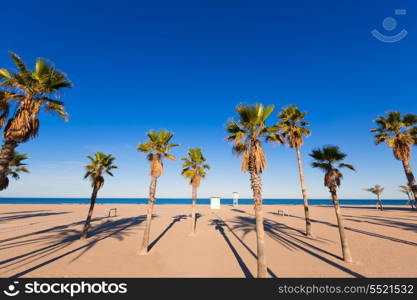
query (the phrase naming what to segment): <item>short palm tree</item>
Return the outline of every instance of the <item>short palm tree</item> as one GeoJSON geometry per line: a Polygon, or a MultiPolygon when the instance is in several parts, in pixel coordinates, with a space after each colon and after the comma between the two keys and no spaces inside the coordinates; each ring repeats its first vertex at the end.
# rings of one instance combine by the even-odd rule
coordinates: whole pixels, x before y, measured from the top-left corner
{"type": "Polygon", "coordinates": [[[179,144],[171,144],[170,142],[174,134],[166,130],[156,131],[152,130],[147,133],[149,140],[139,145],[137,150],[146,153],[150,164],[150,171],[151,181],[149,191],[149,196],[147,214],[146,225],[143,237],[142,247],[139,254],[148,254],[148,249],[152,216],[155,199],[156,187],[158,178],[163,174],[163,159],[165,158],[174,161],[176,157],[168,152],[174,147],[179,146],[179,144]]]}
{"type": "Polygon", "coordinates": [[[104,179],[103,175],[106,174],[113,176],[111,170],[117,168],[117,167],[114,163],[115,158],[110,154],[105,154],[101,152],[95,152],[93,157],[88,155],[87,157],[91,162],[85,166],[86,172],[83,178],[89,178],[91,182],[93,189],[91,197],[90,206],[88,213],[81,236],[81,239],[86,239],[90,225],[95,203],[96,201],[98,191],[100,190],[104,183],[104,179]]]}
{"type": "Polygon", "coordinates": [[[19,173],[25,172],[23,173],[29,173],[29,169],[27,168],[27,164],[23,163],[24,160],[28,159],[28,156],[25,154],[18,153],[14,151],[12,156],[12,160],[10,161],[6,175],[7,176],[5,181],[1,182],[4,185],[0,186],[0,190],[3,190],[7,188],[9,184],[9,178],[7,177],[11,176],[13,179],[17,180],[21,177],[19,173]]]}
{"type": "Polygon", "coordinates": [[[29,70],[19,56],[12,52],[9,52],[10,55],[18,70],[14,72],[4,69],[0,69],[0,127],[6,124],[4,131],[4,142],[0,152],[0,185],[3,185],[7,177],[6,173],[10,162],[13,156],[13,152],[19,143],[23,143],[36,136],[39,128],[39,120],[38,115],[41,108],[45,108],[48,111],[56,113],[67,121],[67,115],[65,111],[63,102],[57,100],[59,91],[63,88],[68,88],[73,87],[66,74],[55,69],[53,65],[44,59],[38,58],[33,71],[29,70]],[[13,114],[9,117],[11,111],[10,106],[13,103],[17,104],[13,114]]]}
{"type": "Polygon", "coordinates": [[[377,204],[382,211],[383,209],[382,202],[380,198],[382,193],[383,193],[384,189],[385,188],[379,185],[375,185],[375,186],[369,188],[365,188],[364,190],[372,193],[376,195],[377,199],[377,204]]]}
{"type": "Polygon", "coordinates": [[[407,195],[408,199],[407,205],[408,204],[410,205],[413,210],[415,205],[416,210],[417,208],[417,202],[413,201],[413,196],[411,188],[407,185],[399,185],[399,191],[407,195]]]}
{"type": "Polygon", "coordinates": [[[417,144],[417,115],[411,114],[407,114],[402,117],[400,112],[394,111],[387,113],[387,117],[381,116],[376,120],[374,121],[379,127],[370,131],[376,133],[374,140],[377,145],[386,142],[389,147],[393,150],[394,157],[402,162],[406,177],[409,185],[412,191],[414,201],[417,201],[417,184],[410,164],[411,150],[411,146],[417,144]]]}
{"type": "Polygon", "coordinates": [[[200,185],[201,179],[206,177],[206,170],[210,169],[209,165],[205,163],[207,159],[204,157],[200,148],[193,148],[188,150],[188,157],[182,158],[183,162],[182,168],[182,175],[186,178],[190,180],[190,184],[192,187],[192,211],[191,215],[192,219],[192,226],[191,235],[195,237],[196,231],[196,210],[197,190],[200,185]]]}
{"type": "Polygon", "coordinates": [[[261,174],[266,169],[266,160],[264,152],[262,148],[261,138],[267,136],[270,129],[266,125],[266,121],[274,109],[273,105],[265,107],[261,104],[250,105],[240,104],[236,109],[239,116],[239,121],[230,120],[225,128],[229,134],[225,139],[229,141],[233,141],[233,152],[237,155],[242,157],[241,171],[245,172],[249,172],[254,204],[256,221],[257,253],[257,276],[261,278],[267,277],[267,269],[265,253],[264,227],[262,201],[261,174]]]}
{"type": "Polygon", "coordinates": [[[306,235],[311,237],[311,223],[309,213],[309,208],[306,188],[300,149],[303,143],[304,137],[309,136],[311,133],[310,129],[305,128],[310,124],[304,120],[307,113],[300,111],[298,107],[294,105],[290,105],[283,109],[278,116],[280,120],[272,129],[277,132],[271,134],[268,138],[268,141],[279,142],[287,144],[292,148],[296,150],[301,188],[303,198],[306,226],[306,235]]]}
{"type": "Polygon", "coordinates": [[[337,194],[337,188],[340,187],[343,176],[342,172],[338,169],[339,168],[347,168],[354,171],[356,171],[352,165],[344,163],[339,163],[346,158],[347,155],[341,152],[337,146],[324,146],[322,149],[318,148],[312,151],[309,155],[315,160],[312,164],[312,167],[321,169],[325,174],[324,181],[324,185],[329,189],[332,199],[338,224],[344,262],[352,262],[352,258],[345,233],[344,227],[344,223],[337,194]],[[338,162],[338,168],[335,165],[338,162]]]}

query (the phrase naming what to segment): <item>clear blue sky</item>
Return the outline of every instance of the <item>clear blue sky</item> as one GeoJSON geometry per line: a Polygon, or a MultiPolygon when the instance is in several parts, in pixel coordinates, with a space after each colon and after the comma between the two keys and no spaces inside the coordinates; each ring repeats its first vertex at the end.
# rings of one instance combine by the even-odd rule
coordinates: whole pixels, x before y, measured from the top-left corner
{"type": "MultiPolygon", "coordinates": [[[[90,1],[28,1],[14,0],[3,4],[0,14],[1,35],[0,52],[0,67],[13,67],[6,52],[13,49],[30,65],[39,56],[48,58],[69,75],[75,86],[62,95],[70,115],[70,121],[66,124],[57,117],[42,113],[39,137],[19,147],[19,151],[29,153],[31,174],[23,175],[19,182],[12,182],[2,196],[89,197],[91,190],[89,183],[82,179],[85,156],[95,151],[109,152],[116,156],[119,167],[114,178],[107,178],[100,197],[146,197],[149,183],[148,164],[143,154],[136,152],[137,143],[145,140],[145,132],[149,129],[167,128],[175,133],[174,141],[182,144],[173,153],[182,158],[189,147],[202,147],[212,168],[200,190],[200,197],[215,195],[230,197],[233,190],[245,197],[251,196],[248,175],[240,173],[240,160],[232,155],[231,146],[224,141],[224,123],[235,114],[234,109],[239,102],[273,104],[278,108],[270,121],[275,121],[278,110],[287,104],[297,104],[307,112],[313,134],[306,141],[302,150],[309,196],[313,198],[328,198],[328,192],[323,186],[323,173],[310,168],[308,153],[313,147],[325,144],[337,144],[349,155],[347,161],[358,168],[357,174],[346,171],[340,195],[345,198],[372,198],[361,188],[376,184],[386,185],[385,198],[398,198],[397,185],[406,182],[402,167],[386,146],[374,146],[370,130],[373,126],[372,120],[389,109],[417,113],[417,3],[413,1],[293,1],[90,1]],[[409,35],[397,43],[382,43],[370,34],[374,28],[385,34],[395,34],[404,28],[409,35]],[[383,29],[382,22],[387,17],[394,17],[399,24],[391,33],[383,29]],[[394,9],[407,9],[407,15],[394,15],[394,9]]],[[[265,198],[300,198],[300,193],[296,155],[291,149],[266,145],[268,168],[263,177],[265,198]]],[[[190,188],[180,174],[180,162],[166,162],[166,172],[158,184],[157,197],[190,197],[190,188]]],[[[417,173],[416,153],[411,161],[417,173]]]]}

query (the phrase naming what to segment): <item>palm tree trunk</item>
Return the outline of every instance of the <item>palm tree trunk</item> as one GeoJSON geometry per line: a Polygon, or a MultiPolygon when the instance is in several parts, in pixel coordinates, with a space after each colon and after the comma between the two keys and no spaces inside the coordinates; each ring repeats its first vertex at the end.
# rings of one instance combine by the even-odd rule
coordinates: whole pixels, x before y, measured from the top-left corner
{"type": "Polygon", "coordinates": [[[153,209],[155,198],[156,189],[157,181],[157,177],[153,176],[152,175],[149,191],[149,196],[147,214],[146,222],[146,226],[144,231],[143,238],[142,247],[139,254],[144,255],[148,254],[148,249],[150,233],[151,223],[152,219],[153,209]]]}
{"type": "Polygon", "coordinates": [[[377,195],[378,203],[381,210],[382,212],[383,209],[382,202],[379,195],[377,195]]]}
{"type": "Polygon", "coordinates": [[[300,146],[297,146],[296,148],[299,173],[301,186],[303,199],[304,205],[305,218],[306,226],[306,236],[311,236],[311,224],[309,212],[309,207],[307,195],[307,190],[306,190],[302,163],[300,150],[300,146]]]}
{"type": "Polygon", "coordinates": [[[191,216],[192,222],[191,235],[194,236],[196,235],[196,206],[197,192],[197,188],[196,186],[192,186],[192,211],[191,216]]]}
{"type": "Polygon", "coordinates": [[[412,198],[412,193],[410,192],[407,193],[408,199],[408,203],[411,207],[413,209],[417,209],[417,201],[415,204],[412,198]]]}
{"type": "Polygon", "coordinates": [[[4,190],[7,186],[7,173],[9,166],[9,164],[13,157],[13,153],[18,144],[14,141],[9,139],[5,139],[3,146],[0,151],[0,190],[4,190]]]}
{"type": "Polygon", "coordinates": [[[410,193],[407,193],[408,201],[407,199],[406,205],[410,205],[413,209],[413,206],[410,193]]]}
{"type": "Polygon", "coordinates": [[[412,191],[413,199],[414,197],[414,202],[417,203],[417,184],[410,165],[409,160],[402,160],[403,165],[404,169],[408,182],[408,184],[412,191]]]}
{"type": "Polygon", "coordinates": [[[344,261],[349,263],[352,262],[352,259],[347,239],[345,233],[343,217],[341,213],[339,202],[337,195],[336,189],[337,188],[333,187],[329,189],[331,194],[333,203],[334,205],[336,217],[337,219],[340,238],[342,248],[343,258],[344,261]]]}
{"type": "Polygon", "coordinates": [[[92,216],[95,204],[98,191],[99,190],[95,187],[94,186],[93,191],[91,197],[90,206],[86,220],[84,226],[80,239],[82,239],[82,240],[87,238],[88,230],[90,226],[92,216]]]}
{"type": "Polygon", "coordinates": [[[257,278],[267,278],[267,269],[265,252],[264,231],[263,211],[262,206],[261,182],[261,178],[257,172],[251,168],[250,172],[251,180],[251,186],[253,193],[254,204],[256,223],[257,250],[257,278]]]}

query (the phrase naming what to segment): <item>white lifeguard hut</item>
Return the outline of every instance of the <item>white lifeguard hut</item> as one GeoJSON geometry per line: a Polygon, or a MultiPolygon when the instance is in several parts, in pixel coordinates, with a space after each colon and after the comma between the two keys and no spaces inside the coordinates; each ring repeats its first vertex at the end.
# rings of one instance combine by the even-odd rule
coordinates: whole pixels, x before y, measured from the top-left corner
{"type": "Polygon", "coordinates": [[[220,202],[221,198],[219,197],[211,197],[210,200],[210,205],[211,209],[219,209],[221,208],[221,204],[220,202]]]}
{"type": "Polygon", "coordinates": [[[233,198],[232,196],[233,202],[233,207],[237,207],[238,206],[239,194],[237,192],[233,192],[233,198]]]}

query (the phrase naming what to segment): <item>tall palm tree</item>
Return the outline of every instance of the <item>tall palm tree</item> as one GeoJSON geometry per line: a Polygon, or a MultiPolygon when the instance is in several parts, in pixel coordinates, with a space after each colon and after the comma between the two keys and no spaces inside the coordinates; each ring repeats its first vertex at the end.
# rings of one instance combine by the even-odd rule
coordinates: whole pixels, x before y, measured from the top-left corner
{"type": "Polygon", "coordinates": [[[174,147],[179,146],[179,144],[171,144],[170,142],[174,134],[166,130],[156,131],[152,130],[147,133],[149,140],[139,145],[137,150],[146,153],[150,164],[150,171],[151,181],[149,191],[149,196],[145,231],[144,231],[142,247],[139,253],[143,255],[148,253],[148,249],[150,232],[153,209],[155,199],[156,187],[158,178],[163,174],[163,159],[165,158],[174,161],[176,157],[168,152],[174,147]]]}
{"type": "Polygon", "coordinates": [[[352,258],[345,233],[344,226],[343,215],[342,217],[339,201],[337,195],[337,188],[340,187],[343,176],[342,172],[338,168],[333,165],[337,163],[339,168],[347,168],[354,171],[356,171],[352,165],[344,163],[338,163],[345,159],[347,155],[344,153],[340,152],[339,147],[335,146],[324,146],[322,149],[318,148],[312,151],[309,155],[316,160],[312,163],[312,167],[321,169],[325,174],[324,181],[324,185],[328,188],[331,195],[338,224],[344,262],[352,262],[352,258]]]}
{"type": "Polygon", "coordinates": [[[197,190],[200,185],[201,178],[205,178],[206,174],[206,170],[210,169],[209,165],[205,164],[206,158],[204,157],[200,148],[191,148],[188,152],[188,157],[182,158],[183,162],[182,168],[182,175],[186,178],[190,180],[190,184],[192,187],[192,211],[191,215],[192,219],[192,224],[191,235],[195,237],[196,231],[196,210],[197,190]]]}
{"type": "Polygon", "coordinates": [[[8,52],[17,68],[17,71],[13,72],[6,69],[0,69],[0,127],[6,124],[3,134],[4,136],[4,142],[0,152],[0,185],[3,185],[7,177],[6,173],[10,162],[13,156],[13,152],[19,143],[23,143],[36,136],[39,128],[39,120],[38,115],[41,108],[45,108],[48,111],[56,113],[65,120],[67,120],[67,115],[65,111],[63,102],[57,100],[59,91],[63,88],[70,88],[72,85],[66,74],[58,70],[49,62],[41,58],[37,58],[34,70],[29,70],[19,56],[12,52],[8,52]],[[9,117],[11,111],[10,106],[13,102],[17,106],[13,114],[9,117]]]}
{"type": "Polygon", "coordinates": [[[384,190],[384,187],[383,187],[379,185],[375,185],[375,186],[369,188],[365,188],[364,190],[372,193],[376,195],[377,197],[377,204],[378,204],[380,209],[383,210],[382,202],[380,198],[380,197],[384,190]]]}
{"type": "Polygon", "coordinates": [[[267,269],[265,253],[264,227],[262,201],[261,174],[266,167],[266,160],[264,152],[262,148],[261,138],[267,136],[270,129],[266,125],[266,121],[274,109],[273,105],[265,107],[261,104],[248,105],[242,104],[236,108],[239,117],[239,121],[230,120],[225,128],[229,134],[225,139],[229,141],[233,141],[233,152],[237,155],[242,157],[241,171],[245,172],[249,172],[254,204],[256,223],[257,251],[257,277],[262,278],[267,277],[267,269]]]}
{"type": "Polygon", "coordinates": [[[15,151],[13,151],[12,158],[9,164],[8,168],[6,172],[6,178],[7,179],[0,183],[4,184],[0,186],[0,190],[3,190],[7,188],[9,184],[9,176],[16,180],[20,179],[20,173],[24,172],[25,173],[29,173],[29,169],[27,168],[27,164],[23,163],[24,160],[28,159],[28,156],[25,154],[18,153],[15,151]]]}
{"type": "Polygon", "coordinates": [[[377,123],[378,128],[370,130],[376,133],[374,140],[377,145],[386,142],[388,146],[392,148],[394,157],[402,162],[405,173],[415,201],[417,202],[417,184],[410,164],[411,150],[411,146],[417,144],[417,115],[411,114],[407,114],[402,117],[400,112],[395,111],[387,112],[387,117],[381,116],[373,122],[377,123]]]}
{"type": "Polygon", "coordinates": [[[104,183],[104,179],[103,175],[106,174],[113,176],[111,170],[117,168],[117,167],[114,163],[115,158],[110,154],[105,154],[101,152],[95,152],[93,157],[88,155],[87,157],[91,162],[85,166],[86,172],[83,179],[89,178],[91,182],[93,189],[91,197],[90,206],[88,213],[81,236],[81,239],[86,239],[90,225],[91,220],[98,192],[104,183]]]}
{"type": "Polygon", "coordinates": [[[292,148],[296,150],[299,172],[301,188],[303,199],[305,216],[306,226],[306,235],[311,237],[311,225],[307,193],[303,171],[303,168],[300,149],[303,143],[303,138],[311,134],[311,130],[305,127],[310,124],[304,120],[307,113],[300,111],[298,107],[294,105],[291,105],[286,107],[280,112],[278,116],[280,120],[273,129],[276,133],[271,134],[268,138],[269,141],[278,142],[283,142],[283,140],[292,148]]]}
{"type": "Polygon", "coordinates": [[[414,209],[414,205],[417,210],[417,202],[414,202],[413,200],[413,196],[411,188],[407,185],[399,185],[399,191],[407,195],[408,199],[407,205],[408,204],[410,204],[411,208],[414,209]]]}

